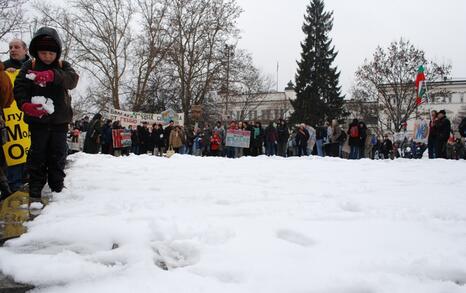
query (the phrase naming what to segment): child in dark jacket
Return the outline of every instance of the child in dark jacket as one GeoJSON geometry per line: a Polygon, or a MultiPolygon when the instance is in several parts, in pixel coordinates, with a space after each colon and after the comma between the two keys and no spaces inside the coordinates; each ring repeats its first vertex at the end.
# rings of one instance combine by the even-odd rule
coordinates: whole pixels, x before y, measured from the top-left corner
{"type": "Polygon", "coordinates": [[[49,186],[53,192],[61,192],[64,186],[64,170],[67,148],[67,135],[68,125],[72,120],[71,99],[67,91],[73,89],[77,86],[79,77],[69,63],[60,60],[62,49],[62,44],[57,32],[53,28],[42,27],[35,34],[29,46],[30,53],[33,59],[24,63],[15,82],[14,93],[18,106],[25,114],[25,122],[29,124],[31,136],[31,147],[28,153],[29,187],[31,200],[39,200],[44,186],[48,180],[49,186]],[[32,102],[38,100],[43,102],[32,102]]]}

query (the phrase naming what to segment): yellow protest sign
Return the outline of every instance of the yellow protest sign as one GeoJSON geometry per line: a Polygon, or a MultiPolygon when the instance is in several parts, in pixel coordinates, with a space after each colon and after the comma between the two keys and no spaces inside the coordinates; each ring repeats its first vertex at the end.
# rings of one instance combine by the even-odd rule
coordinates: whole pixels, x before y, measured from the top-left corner
{"type": "Polygon", "coordinates": [[[10,79],[10,80],[12,84],[13,87],[14,85],[14,83],[16,78],[20,71],[21,70],[17,70],[12,72],[8,71],[5,71],[5,72],[10,79]]]}
{"type": "Polygon", "coordinates": [[[24,113],[18,109],[16,102],[17,101],[13,101],[12,105],[8,108],[4,108],[4,115],[8,140],[3,146],[3,150],[5,155],[6,162],[8,166],[12,166],[20,164],[26,163],[27,156],[31,143],[29,130],[28,126],[24,121],[24,113]]]}
{"type": "MultiPolygon", "coordinates": [[[[5,159],[8,166],[13,166],[26,163],[27,157],[27,153],[31,145],[30,136],[28,125],[24,121],[24,114],[17,106],[16,101],[13,101],[10,107],[3,109],[7,135],[7,142],[3,146],[3,150],[5,155],[5,159]]],[[[17,70],[13,72],[5,71],[11,80],[13,87],[16,78],[20,70],[17,70]]]]}

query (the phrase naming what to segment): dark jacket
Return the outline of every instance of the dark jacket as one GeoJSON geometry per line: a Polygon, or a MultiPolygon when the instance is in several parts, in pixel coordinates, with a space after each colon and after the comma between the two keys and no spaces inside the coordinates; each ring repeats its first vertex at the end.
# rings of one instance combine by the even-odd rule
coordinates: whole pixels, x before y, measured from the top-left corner
{"type": "Polygon", "coordinates": [[[271,124],[265,129],[265,137],[266,141],[265,141],[267,145],[276,143],[278,139],[278,133],[276,128],[271,124]]]}
{"type": "Polygon", "coordinates": [[[323,140],[327,138],[327,127],[325,126],[318,126],[316,129],[316,140],[323,140]]]}
{"type": "Polygon", "coordinates": [[[437,120],[435,124],[435,127],[437,131],[437,138],[439,142],[445,143],[447,142],[451,132],[451,124],[449,120],[445,117],[442,118],[437,120]]]}
{"type": "Polygon", "coordinates": [[[389,154],[393,149],[393,144],[391,140],[387,138],[386,140],[385,138],[381,145],[381,151],[385,156],[387,159],[389,154]]]}
{"type": "Polygon", "coordinates": [[[261,125],[259,123],[258,127],[254,126],[253,134],[253,138],[252,145],[257,148],[262,147],[265,137],[264,131],[261,125]]]}
{"type": "Polygon", "coordinates": [[[68,90],[74,89],[77,85],[79,77],[70,64],[64,61],[60,62],[59,60],[61,53],[61,42],[57,33],[54,29],[45,27],[38,30],[31,41],[30,48],[30,53],[35,59],[34,69],[32,59],[24,63],[16,79],[14,89],[14,95],[20,110],[24,103],[30,103],[33,96],[42,96],[52,99],[54,104],[55,110],[53,114],[47,115],[41,118],[31,117],[25,114],[25,122],[29,124],[32,128],[40,126],[52,126],[66,130],[73,117],[71,105],[71,98],[68,93],[68,90]],[[59,49],[56,60],[52,64],[48,65],[42,62],[38,57],[37,46],[36,44],[38,39],[44,36],[48,36],[52,38],[57,42],[59,49]],[[29,70],[41,71],[50,70],[54,70],[54,81],[45,87],[41,87],[25,77],[29,70]]]}
{"type": "Polygon", "coordinates": [[[10,58],[10,59],[4,62],[4,64],[6,69],[10,68],[21,69],[22,65],[31,59],[30,58],[27,54],[24,60],[15,60],[10,58]]]}
{"type": "Polygon", "coordinates": [[[288,128],[286,124],[282,125],[281,124],[277,127],[278,139],[278,143],[287,143],[289,138],[289,132],[288,128]]]}
{"type": "Polygon", "coordinates": [[[85,153],[96,154],[99,152],[99,149],[101,141],[102,130],[101,121],[102,115],[100,114],[96,114],[91,121],[89,129],[86,133],[86,135],[83,150],[85,153]]]}
{"type": "Polygon", "coordinates": [[[365,145],[365,144],[367,136],[367,127],[365,123],[361,122],[359,124],[359,128],[360,144],[363,148],[365,145]]]}
{"type": "Polygon", "coordinates": [[[107,145],[113,144],[112,129],[112,128],[109,124],[105,124],[102,129],[102,134],[101,143],[107,145]]]}
{"type": "Polygon", "coordinates": [[[458,129],[460,134],[462,137],[466,137],[466,117],[464,118],[463,118],[460,124],[458,129]]]}
{"type": "Polygon", "coordinates": [[[160,148],[164,147],[163,133],[163,129],[161,128],[157,128],[159,129],[153,129],[152,133],[151,134],[151,140],[154,147],[160,148]]]}
{"type": "Polygon", "coordinates": [[[298,129],[296,135],[295,139],[297,147],[307,147],[310,136],[309,132],[305,128],[303,129],[298,129]]]}
{"type": "Polygon", "coordinates": [[[168,147],[169,145],[169,140],[170,134],[174,127],[170,126],[168,126],[164,128],[163,134],[163,138],[165,145],[165,147],[168,147]]]}

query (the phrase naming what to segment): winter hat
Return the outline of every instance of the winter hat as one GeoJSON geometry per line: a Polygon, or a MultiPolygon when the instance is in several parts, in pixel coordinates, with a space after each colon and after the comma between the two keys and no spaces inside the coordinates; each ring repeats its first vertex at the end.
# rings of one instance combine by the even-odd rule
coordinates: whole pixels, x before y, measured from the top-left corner
{"type": "Polygon", "coordinates": [[[437,113],[439,114],[443,114],[445,116],[446,115],[446,111],[445,110],[441,110],[437,113]]]}
{"type": "Polygon", "coordinates": [[[59,46],[56,41],[52,37],[48,36],[43,36],[36,41],[36,45],[37,51],[48,51],[58,53],[60,49],[59,50],[59,46]]]}

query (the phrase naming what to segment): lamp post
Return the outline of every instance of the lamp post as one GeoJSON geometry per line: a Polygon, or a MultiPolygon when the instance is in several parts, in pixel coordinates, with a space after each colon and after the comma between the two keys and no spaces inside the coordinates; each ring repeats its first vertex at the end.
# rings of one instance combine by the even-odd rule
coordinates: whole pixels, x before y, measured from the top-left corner
{"type": "Polygon", "coordinates": [[[234,56],[234,46],[232,45],[225,44],[225,50],[227,59],[227,63],[226,82],[226,90],[225,109],[225,113],[228,117],[229,94],[230,96],[229,88],[229,84],[230,64],[230,58],[234,56]]]}

